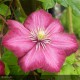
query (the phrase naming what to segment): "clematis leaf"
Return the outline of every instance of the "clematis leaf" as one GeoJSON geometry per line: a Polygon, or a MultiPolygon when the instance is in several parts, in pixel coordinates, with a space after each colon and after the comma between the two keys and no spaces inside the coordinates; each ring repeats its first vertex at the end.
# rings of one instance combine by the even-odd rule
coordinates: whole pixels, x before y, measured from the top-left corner
{"type": "Polygon", "coordinates": [[[55,4],[54,0],[38,0],[42,2],[42,5],[45,10],[46,10],[53,7],[55,4]]]}
{"type": "MultiPolygon", "coordinates": [[[[74,15],[73,13],[72,18],[73,16],[73,28],[74,32],[79,39],[80,37],[80,15],[79,17],[74,15]]],[[[61,19],[61,21],[63,25],[64,26],[66,31],[68,31],[68,19],[67,18],[68,14],[67,16],[67,11],[66,9],[63,13],[63,14],[60,19],[61,19]]]]}
{"type": "Polygon", "coordinates": [[[63,6],[66,7],[71,6],[71,7],[73,11],[74,15],[79,16],[80,16],[80,0],[75,0],[77,1],[73,0],[56,0],[56,2],[57,2],[63,6]]]}
{"type": "Polygon", "coordinates": [[[78,73],[79,76],[80,74],[80,67],[77,67],[76,69],[78,73]]]}
{"type": "Polygon", "coordinates": [[[8,74],[13,75],[27,75],[29,73],[24,73],[20,68],[18,65],[17,60],[17,58],[13,55],[14,54],[9,51],[10,50],[4,49],[4,53],[5,52],[2,57],[2,59],[5,63],[6,69],[5,67],[6,73],[6,75],[10,75],[8,74]]]}
{"type": "Polygon", "coordinates": [[[5,74],[8,75],[9,75],[10,71],[9,66],[8,67],[7,63],[5,63],[5,74]]]}
{"type": "Polygon", "coordinates": [[[70,6],[71,6],[73,10],[74,15],[79,16],[80,16],[80,0],[75,0],[77,1],[73,0],[68,0],[69,7],[70,6]]]}
{"type": "Polygon", "coordinates": [[[68,7],[68,1],[66,0],[56,0],[56,2],[57,2],[65,7],[68,7]]]}
{"type": "Polygon", "coordinates": [[[76,65],[76,69],[78,73],[79,76],[80,74],[80,61],[79,61],[75,63],[77,66],[76,65]]]}
{"type": "Polygon", "coordinates": [[[8,64],[9,65],[17,65],[17,59],[13,54],[13,53],[6,49],[4,49],[4,53],[2,57],[2,60],[8,64]]]}
{"type": "MultiPolygon", "coordinates": [[[[24,73],[18,65],[11,65],[9,66],[10,70],[10,74],[12,75],[28,75],[28,71],[27,73],[24,73]]],[[[21,76],[19,76],[19,77],[20,77],[21,76]]]]}
{"type": "Polygon", "coordinates": [[[77,35],[80,40],[80,16],[78,17],[77,18],[74,14],[73,16],[73,26],[75,34],[77,35]]]}
{"type": "Polygon", "coordinates": [[[17,10],[14,10],[14,14],[16,15],[14,15],[19,22],[23,23],[26,17],[22,16],[22,15],[19,9],[15,9],[17,10]]]}
{"type": "Polygon", "coordinates": [[[66,63],[72,64],[77,61],[76,56],[75,58],[75,54],[74,54],[70,55],[70,56],[66,58],[66,63]]]}
{"type": "Polygon", "coordinates": [[[67,64],[63,66],[61,70],[58,74],[61,75],[78,75],[78,74],[75,68],[70,64],[67,64]]]}
{"type": "Polygon", "coordinates": [[[11,15],[11,12],[8,6],[4,4],[0,4],[0,14],[4,16],[8,16],[11,15]]]}

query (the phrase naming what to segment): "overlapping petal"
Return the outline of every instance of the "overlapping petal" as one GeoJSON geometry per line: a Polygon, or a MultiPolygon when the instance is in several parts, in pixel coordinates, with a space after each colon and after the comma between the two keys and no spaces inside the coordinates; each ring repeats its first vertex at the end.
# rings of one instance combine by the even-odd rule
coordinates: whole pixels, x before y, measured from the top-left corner
{"type": "Polygon", "coordinates": [[[44,57],[42,51],[42,49],[38,50],[37,51],[35,47],[29,51],[25,56],[20,59],[19,60],[19,64],[23,71],[27,72],[30,71],[40,68],[45,64],[44,61],[44,57]]]}
{"type": "Polygon", "coordinates": [[[29,38],[29,32],[26,28],[25,29],[23,25],[16,21],[9,20],[11,21],[8,21],[9,32],[3,37],[2,43],[5,47],[14,52],[14,54],[18,57],[22,57],[25,53],[26,55],[26,52],[30,50],[33,46],[34,44],[29,38]]]}
{"type": "Polygon", "coordinates": [[[60,49],[66,50],[65,51],[67,56],[68,55],[69,55],[74,52],[78,49],[78,44],[75,36],[71,34],[65,33],[55,33],[57,34],[53,34],[52,38],[52,42],[51,45],[60,49]]]}
{"type": "Polygon", "coordinates": [[[44,53],[45,61],[45,65],[41,68],[44,70],[50,72],[59,72],[65,60],[66,56],[65,51],[54,47],[52,46],[47,46],[46,50],[42,53],[44,53]]]}
{"type": "Polygon", "coordinates": [[[49,36],[51,36],[55,33],[63,32],[64,30],[64,29],[61,23],[58,19],[54,19],[52,23],[47,27],[46,32],[49,36]]]}
{"type": "Polygon", "coordinates": [[[34,48],[22,58],[20,59],[19,60],[19,64],[23,71],[28,72],[26,71],[30,71],[41,68],[41,69],[51,72],[59,72],[61,67],[62,67],[62,65],[66,57],[65,52],[62,50],[58,49],[54,47],[49,46],[49,47],[46,48],[46,50],[42,49],[38,50],[34,50],[36,49],[34,48]]]}
{"type": "Polygon", "coordinates": [[[43,10],[38,10],[40,11],[33,12],[27,19],[24,23],[24,26],[30,30],[33,30],[39,28],[43,28],[46,27],[44,28],[48,27],[48,26],[53,20],[52,16],[50,14],[43,10]]]}
{"type": "Polygon", "coordinates": [[[29,31],[23,26],[24,25],[19,22],[14,20],[7,20],[7,23],[9,30],[13,30],[17,33],[19,34],[19,33],[23,35],[24,33],[24,35],[28,35],[29,33],[29,31]]]}

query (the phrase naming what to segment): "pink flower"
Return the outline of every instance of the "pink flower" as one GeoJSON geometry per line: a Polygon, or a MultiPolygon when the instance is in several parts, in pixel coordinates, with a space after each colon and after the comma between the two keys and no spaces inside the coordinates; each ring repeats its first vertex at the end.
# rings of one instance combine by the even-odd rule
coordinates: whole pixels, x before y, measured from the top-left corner
{"type": "Polygon", "coordinates": [[[7,22],[9,29],[8,33],[3,37],[2,44],[7,48],[13,52],[14,52],[14,53],[18,58],[19,64],[20,66],[25,72],[30,71],[37,69],[40,69],[38,68],[51,72],[56,72],[60,71],[60,69],[62,66],[65,60],[66,56],[67,56],[76,51],[78,47],[78,46],[75,36],[71,34],[65,33],[63,27],[59,21],[60,20],[54,19],[53,19],[51,15],[43,10],[38,10],[40,11],[37,11],[31,14],[24,23],[25,24],[22,24],[14,20],[8,20],[7,22]]]}
{"type": "Polygon", "coordinates": [[[0,76],[5,75],[5,67],[4,63],[0,60],[0,76]]]}

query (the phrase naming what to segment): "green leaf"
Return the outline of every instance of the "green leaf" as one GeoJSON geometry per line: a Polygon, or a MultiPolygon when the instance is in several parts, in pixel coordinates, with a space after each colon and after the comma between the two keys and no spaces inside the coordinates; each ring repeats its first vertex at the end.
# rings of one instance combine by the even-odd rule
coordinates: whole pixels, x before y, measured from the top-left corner
{"type": "Polygon", "coordinates": [[[10,71],[10,75],[12,75],[13,79],[14,80],[25,80],[26,76],[27,78],[28,72],[26,73],[22,71],[18,65],[9,65],[10,71]]]}
{"type": "Polygon", "coordinates": [[[13,75],[28,75],[28,73],[23,72],[19,66],[17,65],[9,65],[10,70],[10,74],[13,75]]]}
{"type": "Polygon", "coordinates": [[[70,56],[66,58],[66,63],[72,64],[77,61],[76,56],[75,58],[75,54],[74,54],[70,55],[70,56]]]}
{"type": "Polygon", "coordinates": [[[5,64],[5,74],[8,75],[9,75],[10,72],[9,67],[6,62],[5,64]]]}
{"type": "Polygon", "coordinates": [[[66,7],[70,6],[73,10],[73,12],[76,16],[80,16],[80,0],[75,0],[77,1],[73,0],[56,0],[56,2],[57,2],[65,7],[66,7]]]}
{"type": "Polygon", "coordinates": [[[55,4],[54,0],[38,0],[42,2],[42,5],[45,10],[46,10],[53,7],[55,4]]]}
{"type": "Polygon", "coordinates": [[[0,14],[4,16],[8,16],[11,15],[11,12],[8,6],[4,4],[0,4],[0,14]]]}
{"type": "Polygon", "coordinates": [[[68,7],[68,1],[66,0],[56,0],[56,2],[57,2],[65,7],[68,7]]]}
{"type": "Polygon", "coordinates": [[[80,16],[80,0],[75,0],[77,1],[73,0],[68,0],[69,7],[70,6],[71,6],[73,10],[73,12],[76,16],[80,16]]]}
{"type": "Polygon", "coordinates": [[[58,74],[61,75],[77,75],[78,74],[76,70],[71,64],[66,64],[68,65],[64,65],[61,70],[58,74]]]}
{"type": "MultiPolygon", "coordinates": [[[[74,14],[72,15],[73,21],[73,28],[74,32],[79,39],[80,39],[80,16],[75,16],[74,14]]],[[[60,19],[66,31],[68,31],[68,23],[69,25],[68,21],[68,17],[67,10],[65,10],[62,15],[60,19]]]]}
{"type": "Polygon", "coordinates": [[[6,49],[4,49],[4,53],[2,57],[2,60],[5,62],[9,65],[17,65],[17,59],[14,55],[13,53],[6,49]]]}
{"type": "Polygon", "coordinates": [[[26,18],[27,17],[23,17],[19,9],[17,9],[14,11],[14,15],[17,20],[22,23],[23,23],[26,18]]]}
{"type": "Polygon", "coordinates": [[[76,69],[78,73],[79,76],[80,74],[80,67],[77,67],[76,69]]]}
{"type": "Polygon", "coordinates": [[[76,69],[78,73],[79,76],[80,74],[80,61],[79,61],[75,63],[77,66],[76,65],[76,69]]]}
{"type": "Polygon", "coordinates": [[[75,34],[77,35],[80,40],[80,16],[76,17],[78,16],[73,15],[73,26],[75,34]]]}

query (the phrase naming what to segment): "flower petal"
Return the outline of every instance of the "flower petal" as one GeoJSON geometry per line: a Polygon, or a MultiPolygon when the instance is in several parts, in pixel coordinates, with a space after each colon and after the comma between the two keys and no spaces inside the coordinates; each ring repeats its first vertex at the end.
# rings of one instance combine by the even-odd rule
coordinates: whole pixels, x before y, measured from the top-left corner
{"type": "Polygon", "coordinates": [[[44,65],[44,58],[42,52],[42,50],[36,50],[35,46],[34,48],[29,51],[25,56],[20,59],[19,60],[19,64],[23,71],[27,72],[30,71],[40,68],[44,65]]]}
{"type": "Polygon", "coordinates": [[[54,19],[52,23],[48,26],[46,30],[47,34],[50,34],[62,32],[64,31],[64,29],[62,25],[58,19],[54,19]]]}
{"type": "Polygon", "coordinates": [[[66,56],[65,52],[62,50],[51,46],[47,46],[47,47],[44,52],[45,60],[45,64],[42,69],[49,72],[59,72],[65,60],[66,56]]]}
{"type": "Polygon", "coordinates": [[[8,22],[8,26],[10,30],[9,31],[3,38],[2,40],[2,44],[7,48],[13,52],[14,52],[14,53],[18,58],[21,57],[27,53],[25,52],[27,52],[32,48],[34,44],[29,38],[29,32],[26,28],[25,29],[23,25],[16,21],[10,20],[8,22]]]}
{"type": "Polygon", "coordinates": [[[2,41],[2,44],[7,48],[13,52],[14,52],[14,53],[18,58],[21,57],[27,53],[25,52],[27,52],[33,47],[34,43],[29,40],[28,38],[21,35],[20,37],[20,35],[15,33],[15,31],[13,32],[14,31],[9,31],[4,37],[2,41]]]}
{"type": "Polygon", "coordinates": [[[52,21],[53,19],[51,15],[47,12],[41,9],[41,10],[34,12],[30,15],[24,23],[24,26],[30,30],[33,30],[37,28],[43,28],[46,27],[44,28],[48,27],[48,26],[52,21]]]}
{"type": "Polygon", "coordinates": [[[52,46],[56,47],[60,49],[62,49],[66,51],[66,54],[67,56],[74,52],[78,49],[78,44],[75,36],[71,34],[63,33],[55,33],[57,34],[53,34],[52,43],[51,42],[52,46]]]}
{"type": "Polygon", "coordinates": [[[7,20],[7,25],[8,25],[9,30],[13,30],[16,31],[16,33],[20,31],[21,32],[21,35],[23,33],[23,34],[26,34],[30,32],[20,23],[18,21],[15,21],[15,20],[7,20]],[[17,30],[17,31],[16,30],[17,30]]]}

